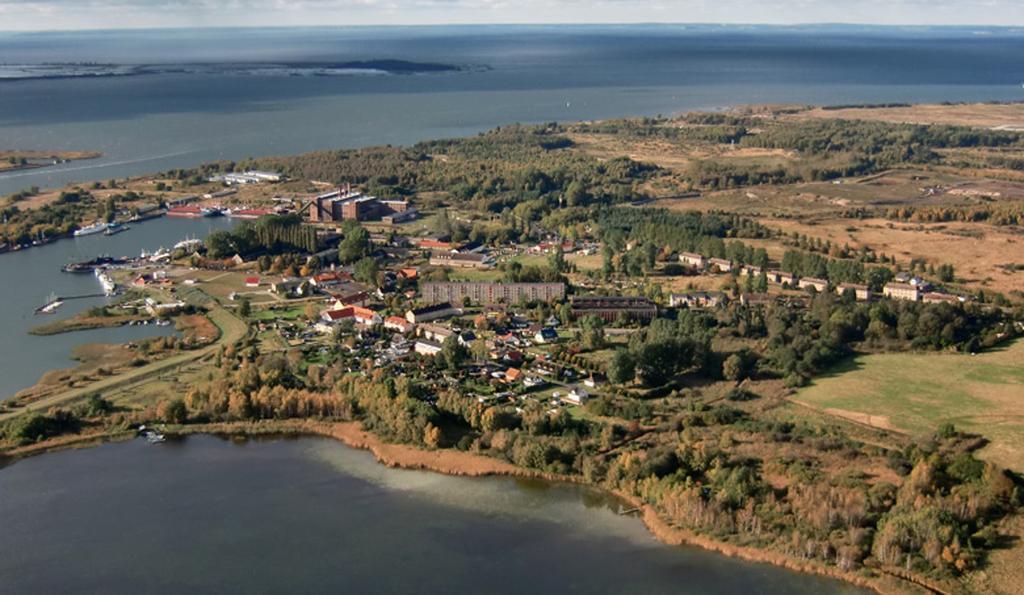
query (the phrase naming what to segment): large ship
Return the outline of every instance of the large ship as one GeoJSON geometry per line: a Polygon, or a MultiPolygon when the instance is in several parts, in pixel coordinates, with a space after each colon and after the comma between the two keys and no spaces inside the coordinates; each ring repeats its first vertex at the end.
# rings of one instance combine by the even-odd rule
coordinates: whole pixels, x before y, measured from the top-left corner
{"type": "Polygon", "coordinates": [[[91,260],[75,263],[68,264],[62,267],[62,271],[68,273],[92,273],[98,268],[122,265],[126,264],[128,261],[122,258],[114,258],[108,255],[101,255],[91,260]]]}
{"type": "Polygon", "coordinates": [[[98,222],[91,225],[76,230],[73,235],[77,237],[102,233],[107,230],[108,226],[107,223],[102,222],[98,222]]]}

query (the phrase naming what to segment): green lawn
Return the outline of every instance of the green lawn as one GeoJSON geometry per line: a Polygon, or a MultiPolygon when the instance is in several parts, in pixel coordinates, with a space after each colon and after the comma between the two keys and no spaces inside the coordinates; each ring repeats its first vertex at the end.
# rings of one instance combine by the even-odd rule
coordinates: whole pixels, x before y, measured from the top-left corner
{"type": "Polygon", "coordinates": [[[495,269],[453,269],[450,274],[450,280],[455,281],[488,282],[499,281],[504,277],[504,273],[495,269]]]}
{"type": "Polygon", "coordinates": [[[1024,341],[1019,341],[1007,347],[974,356],[963,354],[887,354],[863,356],[849,360],[795,395],[794,400],[842,417],[879,427],[894,429],[916,435],[928,435],[942,423],[951,422],[960,429],[981,434],[992,442],[981,454],[990,460],[1018,469],[1024,469],[1024,341]]]}
{"type": "Polygon", "coordinates": [[[279,319],[288,320],[294,320],[304,315],[305,306],[276,310],[266,309],[256,310],[252,312],[251,316],[252,320],[263,321],[279,319]]]}

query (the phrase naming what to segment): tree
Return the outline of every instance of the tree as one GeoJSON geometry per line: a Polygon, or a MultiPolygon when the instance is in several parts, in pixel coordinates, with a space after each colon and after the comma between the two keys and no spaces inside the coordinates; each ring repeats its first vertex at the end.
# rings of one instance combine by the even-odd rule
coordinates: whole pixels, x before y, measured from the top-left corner
{"type": "Polygon", "coordinates": [[[724,360],[722,372],[724,379],[735,381],[740,380],[747,377],[748,373],[748,367],[746,359],[742,354],[734,353],[724,360]]]}
{"type": "Polygon", "coordinates": [[[438,427],[429,422],[428,422],[424,429],[423,443],[430,448],[439,448],[443,438],[442,430],[438,427]]]}
{"type": "Polygon", "coordinates": [[[455,370],[459,368],[469,356],[468,350],[461,343],[456,335],[452,335],[445,339],[440,352],[437,356],[442,364],[449,370],[455,370]]]}
{"type": "Polygon", "coordinates": [[[566,270],[566,262],[561,244],[560,243],[549,257],[549,267],[560,274],[566,270]]]}
{"type": "Polygon", "coordinates": [[[579,180],[573,180],[567,188],[565,193],[566,207],[584,206],[589,201],[589,197],[585,188],[579,180]]]}
{"type": "Polygon", "coordinates": [[[239,303],[238,314],[242,319],[248,318],[251,314],[251,304],[249,298],[241,298],[239,303]]]}
{"type": "Polygon", "coordinates": [[[615,270],[614,261],[615,252],[610,245],[605,244],[602,250],[602,274],[605,279],[609,279],[615,270]]]}
{"type": "Polygon", "coordinates": [[[630,383],[634,380],[636,373],[636,362],[632,353],[626,349],[619,349],[614,354],[608,365],[607,374],[609,381],[615,384],[625,384],[630,383]]]}
{"type": "Polygon", "coordinates": [[[338,250],[338,258],[343,263],[353,263],[369,253],[370,240],[368,232],[360,226],[352,226],[349,230],[339,245],[338,250]]]}
{"type": "Polygon", "coordinates": [[[219,230],[213,232],[208,235],[205,241],[208,255],[212,258],[226,258],[232,255],[237,251],[233,235],[229,231],[223,230],[219,230]]]}
{"type": "Polygon", "coordinates": [[[116,207],[113,196],[108,196],[105,201],[104,206],[104,217],[106,222],[111,222],[114,220],[116,213],[116,207]]]}
{"type": "Polygon", "coordinates": [[[166,423],[181,424],[187,422],[188,413],[184,400],[180,399],[173,399],[171,400],[165,400],[160,402],[157,407],[157,416],[166,423]]]}
{"type": "Polygon", "coordinates": [[[580,322],[581,332],[580,337],[581,343],[584,349],[591,350],[601,349],[605,343],[604,322],[601,318],[591,315],[581,317],[580,322]]]}
{"type": "Polygon", "coordinates": [[[379,272],[379,266],[376,260],[370,257],[364,257],[357,262],[354,267],[354,277],[358,280],[369,285],[376,285],[379,272]]]}

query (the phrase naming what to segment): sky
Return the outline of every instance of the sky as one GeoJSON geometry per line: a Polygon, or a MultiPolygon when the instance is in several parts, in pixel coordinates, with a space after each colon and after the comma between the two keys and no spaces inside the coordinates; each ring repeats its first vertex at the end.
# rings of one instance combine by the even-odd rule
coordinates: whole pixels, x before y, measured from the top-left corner
{"type": "Polygon", "coordinates": [[[488,23],[730,23],[763,24],[849,23],[888,25],[1024,25],[1024,0],[579,0],[132,0],[0,0],[0,30],[104,29],[121,28],[178,27],[349,25],[410,25],[488,23]]]}

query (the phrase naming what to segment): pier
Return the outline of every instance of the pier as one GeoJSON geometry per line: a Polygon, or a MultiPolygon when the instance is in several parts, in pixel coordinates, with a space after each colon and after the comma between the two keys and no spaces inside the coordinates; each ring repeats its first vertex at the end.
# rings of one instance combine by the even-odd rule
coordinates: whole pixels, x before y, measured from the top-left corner
{"type": "Polygon", "coordinates": [[[71,300],[104,297],[109,297],[103,293],[94,293],[92,294],[85,294],[69,296],[59,296],[51,297],[46,303],[41,306],[36,308],[34,312],[35,314],[46,313],[53,313],[61,305],[65,302],[71,300]]]}

